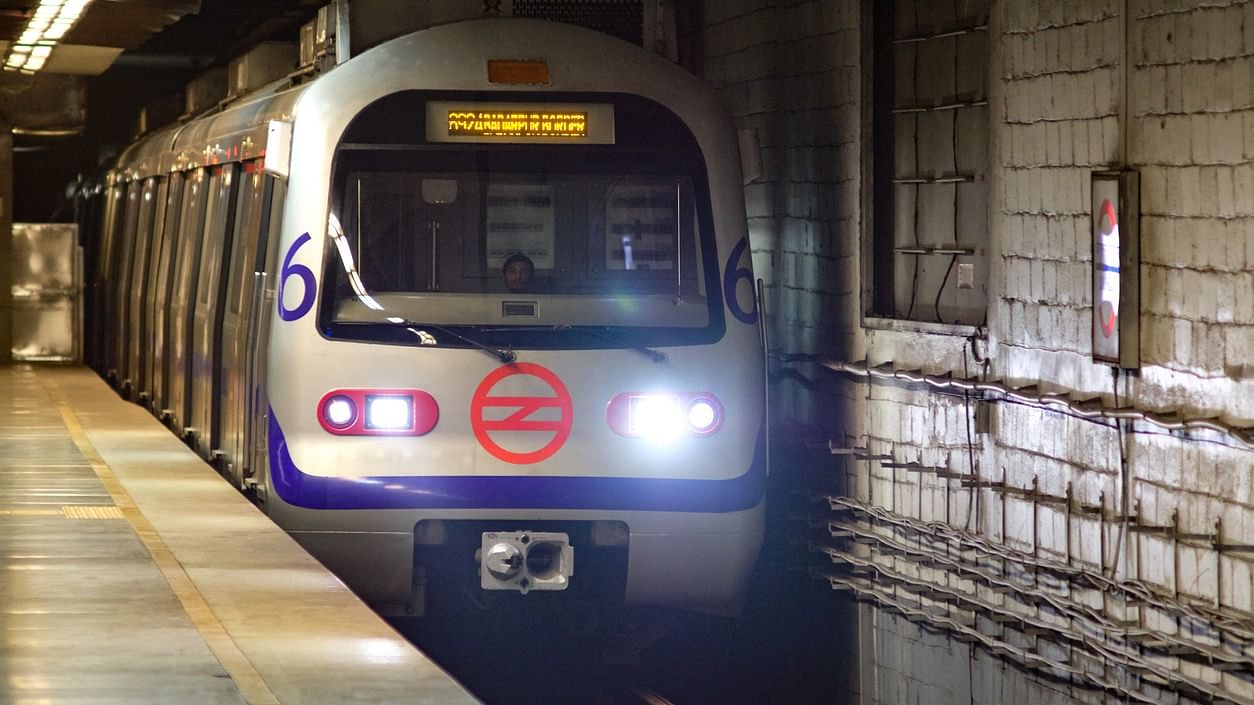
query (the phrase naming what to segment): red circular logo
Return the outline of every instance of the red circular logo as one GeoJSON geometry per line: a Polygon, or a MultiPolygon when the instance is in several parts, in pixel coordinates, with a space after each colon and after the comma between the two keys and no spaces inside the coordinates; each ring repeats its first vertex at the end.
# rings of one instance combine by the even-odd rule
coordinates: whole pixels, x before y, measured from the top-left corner
{"type": "MultiPolygon", "coordinates": [[[[515,464],[531,464],[549,458],[560,449],[569,436],[573,421],[573,404],[569,393],[561,379],[549,369],[535,363],[517,362],[500,367],[485,377],[474,392],[471,407],[471,423],[474,434],[481,446],[496,458],[515,464]],[[554,392],[554,396],[489,396],[489,392],[503,380],[517,375],[523,375],[538,379],[554,392]],[[520,432],[546,442],[535,450],[512,450],[502,447],[489,435],[498,432],[520,432]],[[532,415],[546,408],[556,408],[560,412],[557,419],[529,420],[532,415]],[[502,418],[486,418],[488,410],[498,408],[513,410],[502,418]]],[[[536,441],[518,444],[525,447],[534,446],[536,441]]]]}

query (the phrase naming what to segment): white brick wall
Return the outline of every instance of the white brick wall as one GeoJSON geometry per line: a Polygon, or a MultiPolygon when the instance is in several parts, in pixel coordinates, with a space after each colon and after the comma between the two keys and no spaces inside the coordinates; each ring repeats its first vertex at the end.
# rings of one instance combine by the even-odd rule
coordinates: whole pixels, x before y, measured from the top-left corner
{"type": "MultiPolygon", "coordinates": [[[[1091,261],[1089,183],[1091,171],[1124,166],[1141,174],[1141,371],[1119,381],[1119,403],[1190,417],[1216,416],[1237,424],[1254,422],[1254,2],[1154,0],[993,0],[990,65],[990,378],[1115,403],[1111,370],[1090,360],[1091,261]]],[[[861,328],[860,267],[862,136],[860,3],[852,0],[802,1],[734,0],[705,4],[705,77],[719,87],[739,124],[760,128],[768,179],[746,190],[755,265],[768,284],[774,348],[934,372],[976,372],[960,335],[861,328]]],[[[1119,574],[1254,614],[1250,557],[1138,535],[1120,537],[1120,524],[1038,507],[1034,530],[1031,502],[986,490],[979,496],[984,534],[1030,552],[1064,556],[1093,567],[1103,560],[1119,574]]],[[[1189,440],[1139,422],[1122,442],[1131,497],[1146,524],[1165,525],[1178,513],[1183,531],[1206,533],[1222,518],[1223,541],[1254,545],[1254,450],[1230,447],[1218,433],[1189,440]]],[[[1024,406],[1001,404],[971,452],[983,478],[1061,496],[1070,484],[1077,502],[1117,511],[1122,500],[1120,434],[1108,427],[1024,406]]],[[[1066,692],[1005,665],[986,651],[942,641],[902,619],[876,612],[874,660],[877,703],[1106,702],[1083,689],[1066,692]]],[[[966,470],[968,463],[966,408],[961,398],[914,389],[849,382],[835,417],[831,400],[780,383],[777,411],[806,425],[824,425],[898,458],[966,470]]],[[[930,477],[891,471],[863,463],[850,465],[855,496],[922,520],[963,519],[971,491],[930,477]]],[[[1250,684],[1222,675],[1224,685],[1242,697],[1254,697],[1250,684]]],[[[1218,681],[1217,671],[1181,663],[1180,673],[1218,681]]]]}
{"type": "MultiPolygon", "coordinates": [[[[703,40],[705,78],[718,87],[739,126],[758,128],[766,179],[746,190],[755,271],[766,285],[773,340],[783,350],[832,349],[839,345],[838,331],[845,330],[857,320],[844,317],[856,305],[858,249],[848,247],[857,237],[859,146],[858,12],[855,3],[822,1],[783,3],[743,1],[707,4],[703,40]]],[[[792,386],[779,389],[779,410],[805,424],[815,419],[818,400],[792,386]]]]}

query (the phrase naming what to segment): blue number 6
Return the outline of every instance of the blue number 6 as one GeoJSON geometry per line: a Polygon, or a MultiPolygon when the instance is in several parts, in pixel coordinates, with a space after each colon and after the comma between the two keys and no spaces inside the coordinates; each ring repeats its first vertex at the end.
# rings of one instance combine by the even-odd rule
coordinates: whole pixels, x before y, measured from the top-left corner
{"type": "Polygon", "coordinates": [[[747,280],[750,286],[750,291],[754,292],[754,284],[751,271],[746,267],[737,266],[741,258],[747,249],[749,244],[747,239],[742,238],[733,249],[727,261],[724,272],[724,293],[729,310],[736,319],[742,323],[753,326],[757,321],[756,298],[751,292],[752,300],[748,311],[742,309],[736,295],[737,285],[740,280],[747,280]]]}
{"type": "Polygon", "coordinates": [[[307,231],[299,237],[289,249],[282,264],[279,290],[277,300],[279,317],[284,321],[292,321],[297,320],[306,315],[312,308],[315,299],[316,285],[316,280],[313,272],[305,265],[291,263],[298,249],[313,239],[307,231]],[[289,281],[292,276],[298,277],[303,285],[303,293],[300,301],[295,308],[289,309],[284,306],[284,294],[289,281]]]}

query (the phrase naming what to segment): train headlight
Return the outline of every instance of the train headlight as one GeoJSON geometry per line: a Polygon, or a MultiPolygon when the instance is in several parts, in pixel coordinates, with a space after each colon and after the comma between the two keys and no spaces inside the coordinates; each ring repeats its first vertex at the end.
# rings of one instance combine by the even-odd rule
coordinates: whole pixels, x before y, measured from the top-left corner
{"type": "Polygon", "coordinates": [[[366,395],[366,411],[365,428],[372,430],[396,431],[409,430],[413,424],[413,419],[411,398],[407,396],[393,395],[366,395]]]}
{"type": "Polygon", "coordinates": [[[707,397],[697,397],[689,403],[687,411],[687,420],[694,433],[704,434],[714,431],[721,420],[719,411],[716,407],[716,401],[707,397]]]}
{"type": "Polygon", "coordinates": [[[334,395],[325,401],[322,408],[324,420],[331,426],[341,429],[350,426],[357,417],[357,407],[349,397],[341,395],[334,395]]]}
{"type": "Polygon", "coordinates": [[[629,432],[633,435],[643,437],[655,442],[664,443],[674,440],[684,431],[680,400],[677,396],[665,395],[642,395],[630,397],[628,422],[629,432]]]}
{"type": "Polygon", "coordinates": [[[606,420],[611,429],[622,436],[646,438],[658,442],[672,441],[682,436],[708,436],[718,431],[723,421],[723,408],[718,399],[709,393],[700,392],[663,393],[624,392],[616,395],[606,407],[606,420]]]}
{"type": "Polygon", "coordinates": [[[425,391],[400,389],[337,389],[325,394],[320,401],[318,418],[324,430],[336,435],[423,435],[431,431],[438,421],[439,411],[434,398],[425,391]]]}

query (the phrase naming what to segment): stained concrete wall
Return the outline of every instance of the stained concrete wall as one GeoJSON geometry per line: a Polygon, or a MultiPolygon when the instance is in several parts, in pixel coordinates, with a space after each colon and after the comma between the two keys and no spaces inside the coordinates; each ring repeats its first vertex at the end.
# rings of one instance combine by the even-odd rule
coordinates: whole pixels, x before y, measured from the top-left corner
{"type": "MultiPolygon", "coordinates": [[[[862,140],[865,126],[863,5],[849,0],[810,1],[734,0],[704,3],[701,73],[719,89],[740,126],[760,130],[767,179],[746,189],[755,268],[766,282],[774,350],[1027,386],[1097,403],[1249,427],[1254,415],[1254,3],[1235,0],[1198,3],[1151,0],[993,1],[990,19],[989,282],[986,340],[969,341],[970,329],[864,322],[862,239],[867,219],[862,140]],[[1118,374],[1091,359],[1091,171],[1133,168],[1141,177],[1141,367],[1118,374]]],[[[1072,578],[1033,589],[1092,607],[1094,617],[1175,639],[1184,632],[1162,615],[1203,605],[1247,628],[1254,624],[1253,553],[1216,549],[1214,545],[1254,545],[1254,450],[1223,432],[1174,433],[1143,420],[1097,423],[1041,406],[973,401],[920,385],[874,384],[846,376],[821,395],[783,379],[775,384],[777,414],[847,445],[954,473],[954,477],[890,468],[877,461],[835,461],[832,472],[846,474],[849,498],[901,520],[947,525],[1022,560],[1041,559],[1073,569],[1072,578]],[[1171,610],[1139,606],[1117,591],[1089,589],[1092,576],[1129,581],[1171,610]]],[[[890,608],[863,609],[863,701],[868,703],[1123,702],[1117,688],[1104,692],[1093,683],[1117,684],[1152,698],[1191,698],[1139,677],[1145,672],[1115,658],[1093,667],[1083,647],[1010,628],[966,602],[949,610],[1004,646],[994,648],[921,616],[911,621],[890,608]],[[1097,674],[1049,678],[1021,664],[1035,656],[1097,674]]],[[[859,552],[881,584],[888,573],[962,590],[1006,612],[1041,613],[961,573],[872,549],[859,552]]],[[[1134,658],[1152,658],[1156,668],[1234,698],[1254,698],[1250,678],[1130,642],[1134,658]]],[[[902,533],[864,515],[860,525],[883,537],[902,533]]],[[[1006,579],[1030,580],[1011,569],[1001,563],[1006,579]]],[[[911,593],[891,592],[911,605],[911,593]]]]}

